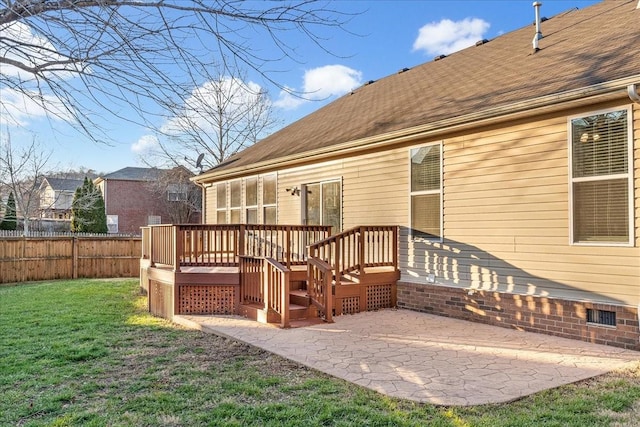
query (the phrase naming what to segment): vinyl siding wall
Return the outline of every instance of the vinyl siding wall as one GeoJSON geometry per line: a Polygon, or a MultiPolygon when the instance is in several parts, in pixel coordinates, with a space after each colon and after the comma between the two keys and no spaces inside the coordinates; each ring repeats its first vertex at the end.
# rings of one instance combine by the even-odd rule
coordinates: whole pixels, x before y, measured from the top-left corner
{"type": "MultiPolygon", "coordinates": [[[[542,118],[532,122],[515,122],[509,125],[419,142],[389,150],[296,168],[278,171],[278,223],[283,224],[299,224],[301,219],[301,198],[287,193],[285,189],[325,180],[342,179],[343,230],[360,225],[401,225],[400,258],[403,282],[443,285],[493,291],[620,304],[637,306],[640,301],[640,108],[634,104],[635,247],[593,246],[570,245],[569,185],[567,117],[623,104],[609,104],[542,118]],[[443,142],[443,218],[444,238],[442,242],[412,242],[408,235],[409,213],[409,148],[437,142],[443,142]]],[[[207,190],[207,222],[215,222],[215,185],[207,190]]]]}

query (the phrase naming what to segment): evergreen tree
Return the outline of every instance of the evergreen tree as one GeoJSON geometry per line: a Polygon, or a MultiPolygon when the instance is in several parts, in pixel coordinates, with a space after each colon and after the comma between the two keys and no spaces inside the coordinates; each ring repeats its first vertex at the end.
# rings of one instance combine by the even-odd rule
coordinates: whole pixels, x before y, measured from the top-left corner
{"type": "Polygon", "coordinates": [[[4,216],[3,220],[0,223],[0,230],[17,230],[17,219],[16,204],[13,192],[11,192],[8,198],[4,216]]]}
{"type": "Polygon", "coordinates": [[[83,205],[85,200],[84,195],[84,190],[86,186],[87,180],[87,176],[84,179],[83,185],[79,187],[75,190],[71,208],[71,232],[84,232],[84,225],[86,221],[85,214],[85,209],[83,205]]]}
{"type": "Polygon", "coordinates": [[[71,209],[72,213],[71,230],[74,232],[99,233],[108,233],[104,200],[100,191],[89,178],[85,177],[84,181],[82,186],[76,189],[71,209]]]}
{"type": "Polygon", "coordinates": [[[94,200],[93,207],[93,217],[92,228],[91,232],[98,233],[107,233],[108,231],[106,213],[105,204],[104,199],[100,190],[95,185],[90,179],[89,182],[93,193],[92,199],[94,200]]]}

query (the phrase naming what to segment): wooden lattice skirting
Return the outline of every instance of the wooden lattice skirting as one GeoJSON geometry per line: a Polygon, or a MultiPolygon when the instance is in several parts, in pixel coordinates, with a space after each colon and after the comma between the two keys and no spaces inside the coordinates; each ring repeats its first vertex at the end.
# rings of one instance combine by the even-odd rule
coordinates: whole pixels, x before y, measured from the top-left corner
{"type": "Polygon", "coordinates": [[[236,312],[235,301],[235,286],[205,285],[179,285],[179,306],[180,314],[232,314],[236,312]]]}
{"type": "Polygon", "coordinates": [[[342,299],[342,314],[352,314],[359,313],[360,311],[359,297],[355,296],[356,297],[346,297],[342,299]]]}
{"type": "Polygon", "coordinates": [[[372,285],[368,286],[366,291],[367,303],[366,310],[369,311],[377,310],[383,308],[387,308],[391,307],[392,301],[392,284],[387,284],[385,285],[372,285]]]}

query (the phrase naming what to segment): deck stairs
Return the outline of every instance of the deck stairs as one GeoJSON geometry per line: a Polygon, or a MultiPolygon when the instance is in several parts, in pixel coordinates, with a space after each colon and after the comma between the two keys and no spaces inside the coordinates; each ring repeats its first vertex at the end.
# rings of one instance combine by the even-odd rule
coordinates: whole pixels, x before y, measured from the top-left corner
{"type": "Polygon", "coordinates": [[[210,224],[167,224],[143,227],[143,244],[141,262],[141,287],[149,293],[149,312],[170,319],[175,315],[234,314],[285,328],[332,321],[333,316],[356,313],[395,306],[397,290],[396,284],[400,277],[397,260],[398,250],[398,226],[358,226],[330,236],[330,226],[300,225],[210,224]]]}
{"type": "MultiPolygon", "coordinates": [[[[319,311],[312,303],[307,288],[307,274],[306,270],[292,270],[291,275],[289,293],[289,327],[293,328],[308,326],[325,322],[327,318],[325,314],[319,311]]],[[[336,286],[335,274],[332,270],[333,276],[331,283],[333,298],[342,296],[346,298],[357,296],[361,291],[358,285],[362,283],[360,271],[355,270],[341,276],[338,286],[336,286]]],[[[262,304],[241,304],[240,314],[248,318],[262,323],[281,324],[281,316],[277,313],[266,310],[262,304]]],[[[399,279],[399,270],[387,268],[374,268],[367,272],[367,282],[377,283],[394,282],[399,279]]],[[[343,314],[341,309],[332,309],[332,315],[343,314]]]]}

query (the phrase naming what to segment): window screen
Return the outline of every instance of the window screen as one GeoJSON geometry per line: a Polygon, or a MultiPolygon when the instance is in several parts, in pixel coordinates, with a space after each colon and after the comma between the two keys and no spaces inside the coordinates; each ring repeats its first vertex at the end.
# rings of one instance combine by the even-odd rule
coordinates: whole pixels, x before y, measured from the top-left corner
{"type": "Polygon", "coordinates": [[[441,150],[439,144],[421,147],[412,149],[410,153],[411,195],[411,228],[413,237],[437,238],[441,237],[441,150]]]}
{"type": "Polygon", "coordinates": [[[630,175],[629,158],[629,127],[627,110],[619,110],[572,119],[571,124],[572,195],[573,241],[579,243],[597,242],[626,243],[630,241],[629,225],[630,221],[629,192],[630,175]]]}

